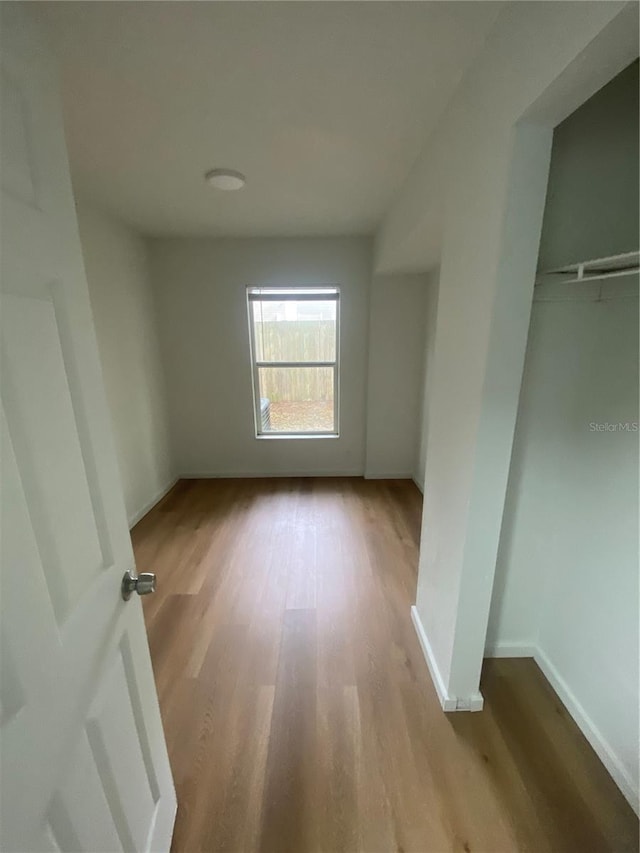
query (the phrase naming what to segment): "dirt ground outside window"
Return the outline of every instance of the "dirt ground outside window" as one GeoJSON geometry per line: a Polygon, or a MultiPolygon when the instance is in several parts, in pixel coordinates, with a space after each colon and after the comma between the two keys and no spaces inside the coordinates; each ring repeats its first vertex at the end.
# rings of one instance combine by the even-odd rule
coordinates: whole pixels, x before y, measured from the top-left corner
{"type": "Polygon", "coordinates": [[[270,409],[271,432],[282,432],[334,431],[333,406],[332,401],[305,401],[303,402],[271,402],[270,409]]]}

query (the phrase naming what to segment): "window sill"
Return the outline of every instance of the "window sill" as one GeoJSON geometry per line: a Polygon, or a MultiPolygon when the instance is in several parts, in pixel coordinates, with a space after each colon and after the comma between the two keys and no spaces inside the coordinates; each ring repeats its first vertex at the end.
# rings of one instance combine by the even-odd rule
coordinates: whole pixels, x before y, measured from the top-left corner
{"type": "Polygon", "coordinates": [[[337,439],[340,437],[339,433],[273,433],[271,434],[258,434],[254,437],[259,440],[301,440],[316,439],[337,439]]]}

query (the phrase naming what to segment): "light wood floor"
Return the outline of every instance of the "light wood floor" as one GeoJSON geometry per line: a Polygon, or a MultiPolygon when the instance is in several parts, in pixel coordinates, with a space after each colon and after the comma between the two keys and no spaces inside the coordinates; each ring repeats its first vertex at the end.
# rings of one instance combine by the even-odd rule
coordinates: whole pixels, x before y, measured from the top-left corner
{"type": "Polygon", "coordinates": [[[486,662],[483,678],[485,709],[481,714],[442,714],[409,615],[415,593],[421,498],[412,483],[353,479],[272,480],[183,481],[133,529],[138,570],[158,573],[158,593],[144,600],[145,617],[179,805],[173,848],[177,851],[272,851],[278,853],[357,851],[392,853],[532,851],[637,851],[637,819],[533,662],[527,660],[486,662]]]}

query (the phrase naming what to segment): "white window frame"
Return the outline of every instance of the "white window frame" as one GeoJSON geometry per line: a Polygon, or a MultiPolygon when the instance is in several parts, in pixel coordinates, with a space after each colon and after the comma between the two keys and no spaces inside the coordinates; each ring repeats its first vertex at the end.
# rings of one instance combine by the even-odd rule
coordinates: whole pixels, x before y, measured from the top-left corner
{"type": "Polygon", "coordinates": [[[247,287],[247,314],[249,326],[250,354],[252,369],[252,382],[255,432],[257,439],[288,439],[339,438],[340,390],[340,288],[336,285],[317,285],[315,286],[247,287]],[[252,302],[259,301],[336,301],[336,326],[335,359],[331,361],[302,362],[258,361],[256,355],[255,326],[253,316],[252,302]],[[334,429],[327,431],[286,432],[282,431],[263,431],[260,400],[259,368],[275,368],[311,368],[329,367],[333,369],[333,383],[334,429]]]}

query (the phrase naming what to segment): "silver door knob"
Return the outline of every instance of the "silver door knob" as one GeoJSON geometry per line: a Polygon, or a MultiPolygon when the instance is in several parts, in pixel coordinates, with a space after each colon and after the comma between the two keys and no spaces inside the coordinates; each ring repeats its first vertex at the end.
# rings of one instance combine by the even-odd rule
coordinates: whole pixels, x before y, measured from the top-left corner
{"type": "Polygon", "coordinates": [[[156,575],[153,573],[141,573],[134,577],[129,570],[123,576],[121,587],[121,593],[123,600],[127,601],[134,591],[141,595],[146,595],[154,592],[156,587],[156,575]]]}

